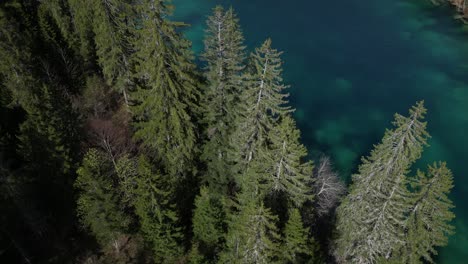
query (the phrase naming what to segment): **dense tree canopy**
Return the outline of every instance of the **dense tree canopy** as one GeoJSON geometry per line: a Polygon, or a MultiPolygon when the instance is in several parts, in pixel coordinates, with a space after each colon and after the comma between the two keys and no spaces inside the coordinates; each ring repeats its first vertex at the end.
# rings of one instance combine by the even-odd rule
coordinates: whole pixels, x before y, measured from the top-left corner
{"type": "Polygon", "coordinates": [[[393,127],[362,161],[348,191],[326,156],[314,163],[301,139],[283,78],[281,53],[269,38],[248,55],[238,17],[232,8],[215,7],[206,20],[205,48],[197,65],[189,42],[181,33],[185,24],[170,20],[172,6],[165,0],[8,0],[0,2],[0,208],[0,261],[7,263],[419,263],[433,262],[438,248],[447,244],[448,236],[453,233],[453,205],[448,197],[453,186],[452,173],[444,162],[438,162],[412,176],[410,169],[421,156],[429,136],[424,119],[426,111],[422,101],[411,108],[408,116],[396,115],[393,127]]]}

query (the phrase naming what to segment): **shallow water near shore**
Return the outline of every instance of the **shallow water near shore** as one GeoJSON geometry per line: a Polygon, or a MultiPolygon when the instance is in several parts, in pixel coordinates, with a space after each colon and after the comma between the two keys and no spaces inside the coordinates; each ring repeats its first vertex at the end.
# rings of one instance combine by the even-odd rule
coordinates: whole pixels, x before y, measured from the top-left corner
{"type": "Polygon", "coordinates": [[[419,100],[425,100],[428,111],[428,130],[432,137],[422,159],[417,166],[422,167],[437,160],[446,160],[456,179],[452,197],[456,206],[456,234],[450,238],[449,246],[441,250],[438,263],[451,264],[466,263],[468,258],[468,182],[464,166],[468,158],[468,33],[461,23],[452,19],[453,13],[450,8],[434,7],[429,0],[391,0],[369,1],[356,0],[338,1],[301,0],[290,1],[268,0],[238,0],[228,1],[206,0],[174,0],[176,19],[191,24],[185,33],[192,41],[194,51],[198,53],[203,49],[202,39],[206,17],[217,3],[226,7],[233,6],[240,17],[247,44],[250,50],[259,45],[268,37],[272,38],[274,47],[283,51],[285,81],[291,85],[291,103],[296,109],[295,116],[302,133],[302,140],[313,158],[323,153],[332,157],[343,178],[348,180],[357,167],[361,156],[368,154],[373,144],[378,143],[386,128],[390,128],[394,112],[406,114],[409,107],[419,100]]]}

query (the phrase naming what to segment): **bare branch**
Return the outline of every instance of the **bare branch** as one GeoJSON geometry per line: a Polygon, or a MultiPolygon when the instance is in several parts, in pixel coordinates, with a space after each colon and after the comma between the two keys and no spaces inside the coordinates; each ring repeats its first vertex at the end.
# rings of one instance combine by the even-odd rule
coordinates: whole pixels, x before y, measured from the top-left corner
{"type": "Polygon", "coordinates": [[[316,175],[316,180],[314,184],[315,193],[316,197],[316,209],[319,216],[327,215],[337,206],[339,201],[341,197],[345,194],[346,190],[344,183],[340,180],[339,176],[336,172],[332,170],[332,165],[329,157],[322,156],[315,171],[316,175]]]}

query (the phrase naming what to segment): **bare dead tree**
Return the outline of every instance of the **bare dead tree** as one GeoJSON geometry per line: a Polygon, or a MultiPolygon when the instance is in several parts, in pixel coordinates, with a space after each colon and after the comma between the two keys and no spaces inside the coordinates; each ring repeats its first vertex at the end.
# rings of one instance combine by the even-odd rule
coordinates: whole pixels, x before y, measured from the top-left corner
{"type": "Polygon", "coordinates": [[[341,181],[338,174],[332,169],[332,165],[329,157],[322,156],[318,164],[315,169],[316,179],[314,185],[316,200],[316,213],[320,216],[328,215],[338,204],[341,197],[345,194],[346,190],[345,184],[341,181]]]}
{"type": "Polygon", "coordinates": [[[130,132],[127,123],[122,121],[114,116],[114,118],[112,119],[94,118],[89,120],[88,125],[88,132],[91,144],[95,146],[99,147],[104,150],[108,157],[112,162],[115,168],[117,166],[116,161],[125,154],[129,153],[133,150],[134,146],[131,140],[130,132]]]}

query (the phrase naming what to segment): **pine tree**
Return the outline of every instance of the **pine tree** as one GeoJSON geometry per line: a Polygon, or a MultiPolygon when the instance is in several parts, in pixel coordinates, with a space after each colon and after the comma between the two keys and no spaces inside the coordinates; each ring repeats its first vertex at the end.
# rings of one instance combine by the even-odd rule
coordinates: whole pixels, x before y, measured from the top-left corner
{"type": "Polygon", "coordinates": [[[45,72],[48,79],[53,79],[56,83],[61,85],[68,97],[77,96],[82,87],[83,60],[79,55],[79,41],[78,37],[73,29],[73,25],[69,10],[68,3],[66,0],[46,0],[39,3],[37,15],[38,25],[40,32],[41,45],[39,54],[44,58],[41,62],[43,68],[45,68],[45,72]]]}
{"type": "Polygon", "coordinates": [[[307,155],[307,149],[299,142],[300,138],[300,133],[294,121],[291,117],[286,115],[281,119],[280,124],[276,125],[270,132],[268,137],[270,142],[267,149],[261,152],[259,158],[261,161],[259,164],[255,163],[263,175],[267,190],[274,192],[285,192],[294,203],[299,206],[307,199],[312,199],[311,190],[308,189],[307,183],[311,177],[313,166],[311,162],[304,162],[303,160],[307,155]]]}
{"type": "Polygon", "coordinates": [[[62,40],[66,43],[68,47],[73,49],[77,49],[77,37],[73,28],[72,20],[70,16],[68,2],[67,0],[46,0],[41,2],[38,11],[38,18],[43,37],[54,42],[60,45],[60,40],[62,40]]]}
{"type": "Polygon", "coordinates": [[[119,191],[122,204],[129,209],[133,207],[136,199],[136,194],[137,192],[139,175],[138,170],[138,165],[135,159],[131,157],[127,154],[117,160],[116,164],[109,155],[106,155],[107,159],[111,161],[114,167],[115,171],[118,181],[118,191],[119,191]]]}
{"type": "Polygon", "coordinates": [[[0,80],[3,86],[9,90],[13,99],[11,103],[20,104],[24,107],[28,106],[33,99],[32,92],[34,86],[39,86],[34,75],[35,71],[33,59],[34,57],[33,51],[37,36],[35,33],[38,30],[32,24],[34,9],[26,3],[22,3],[18,1],[13,1],[6,3],[0,3],[0,80]]]}
{"type": "Polygon", "coordinates": [[[447,245],[449,235],[453,234],[454,227],[450,223],[455,216],[450,210],[454,207],[448,195],[453,187],[453,179],[451,171],[447,168],[445,163],[441,162],[428,167],[428,173],[418,171],[416,179],[413,180],[412,187],[416,190],[414,198],[414,202],[407,223],[407,233],[405,239],[405,243],[400,252],[397,252],[391,257],[403,263],[409,263],[413,264],[420,263],[434,263],[433,256],[438,254],[436,248],[447,245]]]}
{"type": "MultiPolygon", "coordinates": [[[[50,176],[62,173],[67,173],[75,169],[77,142],[79,138],[78,131],[77,116],[72,109],[69,101],[64,98],[58,89],[44,84],[41,89],[37,89],[34,101],[25,109],[29,115],[27,121],[21,125],[20,145],[20,149],[25,159],[32,166],[30,170],[40,174],[50,176]]],[[[63,181],[62,177],[57,176],[56,180],[63,181]]]]}
{"type": "MultiPolygon", "coordinates": [[[[125,103],[129,105],[129,100],[127,92],[132,82],[130,71],[130,58],[131,52],[130,41],[130,37],[132,14],[132,9],[129,3],[125,0],[99,0],[95,1],[85,1],[77,6],[78,9],[85,8],[83,5],[89,5],[92,12],[92,27],[97,59],[98,63],[102,70],[103,75],[107,82],[114,87],[124,96],[125,103]]],[[[81,27],[86,25],[89,18],[82,14],[78,13],[84,21],[79,21],[81,27]]],[[[86,35],[86,29],[81,29],[81,34],[86,35]]]]}
{"type": "Polygon", "coordinates": [[[113,172],[111,163],[106,160],[103,155],[94,149],[90,149],[85,156],[82,164],[77,172],[78,176],[75,183],[75,187],[81,192],[77,202],[78,206],[78,214],[83,225],[94,235],[101,246],[105,246],[118,239],[119,236],[126,231],[130,222],[129,218],[123,213],[119,205],[120,202],[110,175],[113,172]]]}
{"type": "Polygon", "coordinates": [[[220,6],[213,8],[213,14],[207,19],[207,27],[205,39],[205,50],[201,57],[206,63],[204,75],[208,83],[203,97],[204,117],[203,121],[206,125],[206,142],[203,148],[202,158],[207,164],[207,169],[203,180],[213,187],[211,188],[220,192],[225,189],[229,180],[226,172],[230,169],[227,163],[227,148],[229,144],[229,139],[234,127],[234,121],[238,114],[238,108],[239,98],[244,84],[243,79],[243,75],[245,55],[243,43],[244,39],[239,25],[239,21],[232,8],[226,11],[220,6]]]}
{"type": "Polygon", "coordinates": [[[299,210],[296,208],[291,208],[289,214],[289,218],[284,230],[284,236],[282,245],[283,259],[283,263],[304,263],[306,259],[312,257],[314,252],[310,252],[313,250],[312,245],[309,241],[308,235],[309,229],[304,227],[299,210]]]}
{"type": "Polygon", "coordinates": [[[141,156],[138,163],[138,176],[136,179],[136,187],[133,199],[136,214],[139,218],[140,228],[146,240],[151,244],[153,251],[153,258],[156,263],[175,263],[181,256],[183,252],[180,242],[182,238],[181,230],[178,226],[178,218],[173,201],[173,193],[171,193],[172,187],[170,186],[171,182],[167,177],[154,170],[146,157],[141,156]]]}
{"type": "Polygon", "coordinates": [[[72,220],[74,213],[72,205],[74,199],[72,189],[79,158],[78,149],[78,143],[80,139],[78,117],[71,107],[70,103],[62,94],[59,88],[44,84],[40,87],[36,87],[31,102],[25,108],[27,115],[26,119],[20,126],[19,134],[18,151],[23,162],[23,174],[31,188],[31,197],[38,197],[31,200],[32,207],[37,207],[37,216],[50,217],[45,228],[49,229],[72,220]]]}
{"type": "Polygon", "coordinates": [[[280,238],[276,226],[277,217],[273,216],[268,208],[263,205],[263,203],[257,204],[256,200],[247,200],[238,206],[240,212],[231,219],[229,233],[227,234],[225,251],[221,255],[220,263],[271,263],[278,260],[279,256],[279,246],[278,242],[280,238]]]}
{"type": "Polygon", "coordinates": [[[282,62],[280,58],[281,53],[271,47],[271,40],[267,39],[260,48],[257,48],[251,59],[251,73],[248,74],[248,81],[241,98],[242,104],[241,114],[236,121],[238,125],[234,136],[231,142],[232,149],[231,152],[232,158],[236,165],[235,171],[238,175],[236,181],[241,181],[244,173],[248,170],[250,163],[266,145],[269,131],[271,131],[280,116],[292,111],[290,107],[286,106],[288,94],[283,93],[287,86],[282,84],[282,62]]]}
{"type": "Polygon", "coordinates": [[[72,26],[76,36],[77,45],[79,50],[79,53],[86,63],[89,64],[94,65],[94,61],[97,60],[96,55],[96,48],[94,44],[93,21],[93,1],[89,0],[68,0],[68,3],[72,26]]]}
{"type": "Polygon", "coordinates": [[[192,264],[200,264],[207,263],[203,256],[199,251],[199,247],[198,243],[194,243],[192,246],[192,247],[188,254],[188,258],[187,263],[192,264]]]}
{"type": "Polygon", "coordinates": [[[135,138],[142,141],[143,145],[149,148],[156,153],[156,158],[162,161],[164,167],[170,175],[181,175],[190,167],[194,152],[196,139],[194,119],[198,110],[196,103],[198,99],[197,83],[194,77],[195,67],[191,60],[188,42],[181,37],[177,30],[179,24],[165,19],[169,11],[163,1],[156,1],[144,0],[137,4],[140,23],[135,33],[136,37],[134,44],[136,48],[134,56],[135,70],[135,76],[138,80],[138,86],[132,97],[137,103],[130,109],[134,115],[135,138]]]}
{"type": "Polygon", "coordinates": [[[201,251],[210,258],[214,258],[220,249],[223,241],[225,225],[223,221],[225,217],[224,206],[221,199],[212,195],[207,187],[201,187],[200,194],[195,201],[195,209],[192,222],[193,224],[194,241],[201,247],[201,251]]]}
{"type": "Polygon", "coordinates": [[[389,258],[394,250],[404,244],[404,234],[405,220],[411,205],[411,195],[407,187],[408,180],[406,176],[411,165],[420,157],[428,136],[426,129],[426,123],[422,121],[426,112],[422,101],[411,108],[409,118],[396,114],[394,124],[395,128],[386,132],[381,143],[375,146],[369,157],[364,158],[357,174],[353,176],[353,183],[350,193],[338,209],[337,220],[337,234],[335,255],[340,262],[367,263],[374,263],[381,257],[389,258]]]}

